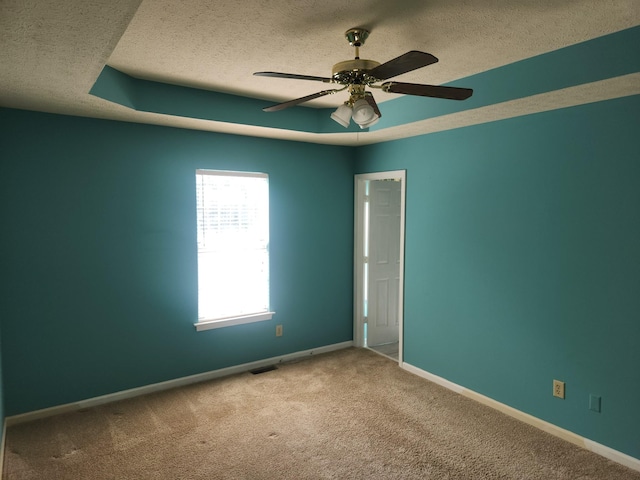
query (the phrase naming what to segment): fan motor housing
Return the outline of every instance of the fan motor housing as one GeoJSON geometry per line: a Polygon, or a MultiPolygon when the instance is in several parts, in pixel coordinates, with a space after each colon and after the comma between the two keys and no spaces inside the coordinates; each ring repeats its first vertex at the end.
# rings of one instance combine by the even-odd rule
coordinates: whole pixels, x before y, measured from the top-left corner
{"type": "Polygon", "coordinates": [[[372,83],[376,80],[366,74],[367,72],[381,64],[373,60],[361,59],[342,61],[334,65],[332,71],[332,75],[335,81],[342,84],[359,83],[372,83]]]}

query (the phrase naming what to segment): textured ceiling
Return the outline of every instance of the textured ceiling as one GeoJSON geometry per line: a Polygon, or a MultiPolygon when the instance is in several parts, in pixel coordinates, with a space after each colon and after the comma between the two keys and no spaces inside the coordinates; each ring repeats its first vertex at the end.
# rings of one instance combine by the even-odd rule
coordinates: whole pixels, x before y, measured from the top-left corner
{"type": "MultiPolygon", "coordinates": [[[[353,58],[353,50],[344,38],[344,31],[355,26],[370,28],[371,34],[360,56],[383,62],[413,49],[433,53],[441,62],[399,77],[399,81],[442,84],[640,24],[640,2],[636,0],[410,0],[394,2],[378,0],[347,2],[340,0],[311,1],[257,0],[249,2],[193,0],[0,0],[0,105],[15,108],[234,133],[329,143],[353,144],[387,140],[441,129],[451,118],[438,125],[436,119],[417,123],[406,129],[396,127],[372,133],[368,140],[356,133],[326,135],[320,140],[309,134],[134,111],[88,94],[105,64],[134,77],[276,101],[291,99],[328,88],[323,83],[254,77],[252,72],[268,70],[329,77],[333,63],[353,58]]],[[[553,95],[520,102],[516,107],[508,104],[468,115],[458,114],[453,126],[479,122],[542,110],[553,95]]],[[[639,93],[638,76],[608,83],[626,94],[608,92],[605,96],[639,93]]],[[[310,106],[333,106],[345,101],[337,95],[312,102],[310,106]]],[[[381,104],[395,96],[379,92],[375,96],[381,104]]],[[[564,99],[563,105],[581,102],[578,88],[575,101],[564,99]]]]}

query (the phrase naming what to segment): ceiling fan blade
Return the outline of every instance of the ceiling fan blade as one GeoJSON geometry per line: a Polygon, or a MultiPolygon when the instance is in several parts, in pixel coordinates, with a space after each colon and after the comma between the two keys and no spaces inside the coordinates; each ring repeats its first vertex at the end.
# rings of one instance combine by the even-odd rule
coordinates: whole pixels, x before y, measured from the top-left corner
{"type": "Polygon", "coordinates": [[[382,85],[383,91],[393,93],[448,99],[457,100],[464,100],[470,97],[473,93],[473,89],[463,88],[418,84],[395,82],[387,82],[382,85]]]}
{"type": "Polygon", "coordinates": [[[376,115],[377,115],[380,119],[382,115],[374,98],[372,94],[372,93],[367,91],[366,93],[365,91],[365,99],[367,102],[373,109],[376,115]]]}
{"type": "Polygon", "coordinates": [[[428,53],[417,51],[410,51],[402,55],[380,65],[374,68],[367,73],[379,80],[383,80],[403,74],[428,65],[438,62],[436,57],[428,53]]]}
{"type": "Polygon", "coordinates": [[[263,111],[268,112],[278,111],[287,108],[321,97],[330,94],[340,91],[339,89],[331,89],[319,92],[296,99],[288,101],[268,107],[263,108],[263,111]]]}
{"type": "Polygon", "coordinates": [[[252,75],[259,76],[271,77],[280,78],[295,79],[304,80],[321,81],[325,83],[332,83],[332,78],[327,77],[323,77],[304,75],[294,74],[275,72],[256,72],[252,75]]]}

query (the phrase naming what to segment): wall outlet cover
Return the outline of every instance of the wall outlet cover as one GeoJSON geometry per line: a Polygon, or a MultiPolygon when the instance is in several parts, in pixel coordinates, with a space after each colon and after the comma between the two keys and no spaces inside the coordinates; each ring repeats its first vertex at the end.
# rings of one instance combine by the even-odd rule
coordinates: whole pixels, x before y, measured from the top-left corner
{"type": "Polygon", "coordinates": [[[565,383],[561,381],[553,379],[553,396],[556,397],[563,399],[565,398],[565,383]]]}

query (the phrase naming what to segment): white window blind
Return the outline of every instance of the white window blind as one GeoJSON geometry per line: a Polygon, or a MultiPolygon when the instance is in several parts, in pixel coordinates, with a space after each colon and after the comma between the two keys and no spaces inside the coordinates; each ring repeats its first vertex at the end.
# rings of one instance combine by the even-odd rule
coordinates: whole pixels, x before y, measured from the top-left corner
{"type": "Polygon", "coordinates": [[[198,266],[198,322],[204,322],[256,315],[269,311],[269,204],[268,175],[261,173],[231,172],[207,170],[196,170],[198,266]]]}

